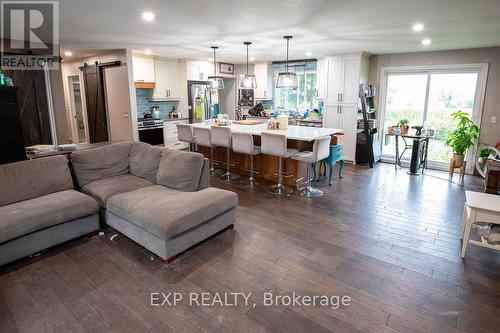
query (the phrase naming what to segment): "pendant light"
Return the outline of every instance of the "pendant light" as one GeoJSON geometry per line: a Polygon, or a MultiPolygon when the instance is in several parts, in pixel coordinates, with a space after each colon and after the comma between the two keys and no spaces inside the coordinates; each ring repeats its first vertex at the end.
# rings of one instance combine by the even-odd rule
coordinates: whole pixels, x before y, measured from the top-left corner
{"type": "Polygon", "coordinates": [[[220,90],[224,89],[224,82],[222,77],[218,76],[217,77],[216,66],[216,50],[219,48],[216,46],[212,46],[214,56],[213,57],[214,71],[214,75],[208,77],[208,88],[211,89],[215,89],[220,90]]]}
{"type": "Polygon", "coordinates": [[[240,76],[240,89],[255,89],[257,88],[257,84],[255,75],[250,75],[249,72],[249,45],[253,44],[250,42],[245,42],[242,44],[246,45],[246,57],[247,55],[246,62],[246,74],[240,76]]]}
{"type": "Polygon", "coordinates": [[[296,73],[292,72],[289,72],[288,64],[289,58],[289,40],[294,37],[290,36],[285,36],[283,37],[286,41],[286,49],[287,47],[286,59],[285,72],[280,72],[278,75],[276,86],[278,88],[297,89],[298,87],[296,73]]]}

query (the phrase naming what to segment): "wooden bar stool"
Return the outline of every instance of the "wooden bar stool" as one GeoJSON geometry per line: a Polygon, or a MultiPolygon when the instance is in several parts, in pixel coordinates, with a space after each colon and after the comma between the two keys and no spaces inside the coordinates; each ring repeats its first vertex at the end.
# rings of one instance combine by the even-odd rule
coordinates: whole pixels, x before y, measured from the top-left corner
{"type": "Polygon", "coordinates": [[[210,150],[210,155],[209,159],[210,163],[210,175],[214,175],[213,154],[213,147],[211,139],[211,132],[210,128],[198,127],[193,127],[193,129],[194,141],[197,146],[208,147],[210,150]]]}
{"type": "Polygon", "coordinates": [[[258,146],[254,146],[254,143],[252,134],[242,133],[232,133],[232,145],[233,151],[239,153],[246,154],[250,156],[250,161],[249,180],[243,180],[240,184],[244,186],[252,188],[258,184],[253,177],[254,171],[254,156],[261,154],[261,148],[258,146]]]}
{"type": "Polygon", "coordinates": [[[283,158],[288,158],[292,155],[298,153],[298,149],[287,149],[287,138],[285,135],[272,133],[262,132],[261,135],[261,150],[263,154],[274,156],[277,156],[279,160],[278,175],[278,184],[271,186],[269,190],[271,193],[279,195],[292,193],[293,189],[288,188],[284,186],[282,182],[283,180],[283,158]]]}

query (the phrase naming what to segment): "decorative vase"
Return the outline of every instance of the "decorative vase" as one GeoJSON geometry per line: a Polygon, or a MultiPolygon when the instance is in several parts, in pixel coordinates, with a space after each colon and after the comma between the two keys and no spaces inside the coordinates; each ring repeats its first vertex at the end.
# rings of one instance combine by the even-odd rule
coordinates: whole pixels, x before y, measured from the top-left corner
{"type": "Polygon", "coordinates": [[[464,155],[460,155],[453,153],[453,158],[455,162],[455,167],[461,167],[463,165],[464,159],[464,155]]]}
{"type": "Polygon", "coordinates": [[[400,133],[403,134],[408,134],[409,126],[407,125],[400,125],[400,133]]]}

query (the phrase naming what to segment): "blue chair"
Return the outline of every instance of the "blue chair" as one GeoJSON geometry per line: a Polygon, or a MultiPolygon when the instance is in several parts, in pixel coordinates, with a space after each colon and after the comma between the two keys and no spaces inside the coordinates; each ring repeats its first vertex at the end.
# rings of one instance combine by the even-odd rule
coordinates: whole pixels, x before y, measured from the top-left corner
{"type": "MultiPolygon", "coordinates": [[[[326,166],[329,165],[329,185],[333,184],[332,178],[333,174],[333,169],[336,163],[339,162],[339,178],[343,178],[342,172],[344,164],[343,148],[343,144],[339,144],[337,145],[330,145],[330,152],[329,157],[319,162],[319,164],[324,166],[323,172],[323,176],[326,176],[326,166]]],[[[314,178],[315,182],[319,180],[317,176],[316,169],[316,164],[318,163],[313,163],[311,166],[313,172],[314,178]]]]}

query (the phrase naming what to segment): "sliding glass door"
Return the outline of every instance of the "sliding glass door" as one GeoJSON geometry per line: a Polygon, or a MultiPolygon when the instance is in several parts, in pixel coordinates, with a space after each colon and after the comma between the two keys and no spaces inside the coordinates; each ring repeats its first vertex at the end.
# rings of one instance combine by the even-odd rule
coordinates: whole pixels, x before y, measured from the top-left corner
{"type": "MultiPolygon", "coordinates": [[[[397,125],[400,120],[408,119],[411,126],[420,126],[424,124],[428,128],[435,129],[435,137],[429,143],[429,165],[438,169],[447,168],[452,151],[445,144],[446,135],[455,128],[450,115],[459,110],[469,113],[475,120],[479,119],[479,101],[481,94],[483,69],[462,68],[450,68],[448,69],[431,69],[427,70],[417,69],[386,71],[382,88],[384,88],[381,114],[384,133],[387,133],[388,127],[397,125]]],[[[386,135],[382,138],[382,151],[384,159],[393,159],[395,152],[394,137],[386,135]]],[[[407,152],[403,158],[409,158],[411,152],[407,152]]]]}

